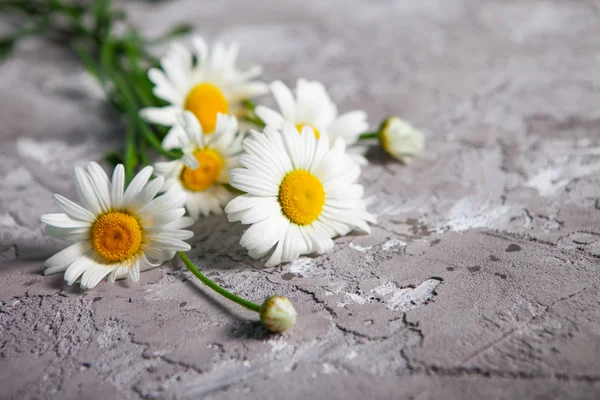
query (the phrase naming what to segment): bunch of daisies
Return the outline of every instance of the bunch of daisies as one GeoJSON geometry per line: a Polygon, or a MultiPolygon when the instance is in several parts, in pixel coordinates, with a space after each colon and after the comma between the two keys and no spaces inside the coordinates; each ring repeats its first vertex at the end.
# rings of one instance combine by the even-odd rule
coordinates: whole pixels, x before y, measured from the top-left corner
{"type": "MultiPolygon", "coordinates": [[[[107,276],[110,282],[127,277],[137,282],[141,271],[156,267],[178,254],[190,270],[207,284],[217,286],[201,274],[183,253],[189,250],[193,232],[185,229],[209,215],[226,213],[229,221],[250,225],[239,240],[251,258],[263,259],[267,268],[295,260],[301,255],[327,252],[334,246],[333,239],[357,229],[368,233],[376,218],[366,210],[363,187],[358,181],[362,167],[368,163],[363,140],[377,139],[384,150],[397,159],[405,161],[420,152],[423,146],[423,135],[410,124],[396,117],[386,118],[375,132],[369,132],[366,112],[352,111],[340,114],[322,83],[299,79],[294,91],[278,80],[269,84],[256,80],[262,70],[258,67],[242,69],[237,64],[238,46],[216,43],[211,49],[202,38],[194,38],[192,50],[175,43],[160,61],[160,68],[152,68],[147,72],[156,96],[168,105],[140,109],[140,115],[145,121],[170,128],[162,141],[163,150],[179,149],[180,157],[145,167],[126,185],[124,165],[117,165],[110,178],[97,163],[90,162],[85,169],[75,167],[74,182],[79,204],[57,194],[53,198],[64,213],[42,215],[48,235],[75,242],[46,261],[46,274],[62,272],[68,285],[79,281],[82,288],[92,288],[107,276]],[[255,104],[252,99],[270,91],[279,110],[255,104]]],[[[261,313],[261,320],[273,331],[282,331],[295,322],[295,312],[285,297],[274,296],[260,306],[241,299],[238,303],[261,313]]]]}

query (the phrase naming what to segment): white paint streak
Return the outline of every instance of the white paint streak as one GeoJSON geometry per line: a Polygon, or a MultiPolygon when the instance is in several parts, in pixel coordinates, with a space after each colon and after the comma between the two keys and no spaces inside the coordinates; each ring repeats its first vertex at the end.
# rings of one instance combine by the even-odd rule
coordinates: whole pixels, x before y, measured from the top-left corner
{"type": "Polygon", "coordinates": [[[391,248],[398,246],[406,246],[407,244],[407,243],[400,241],[393,240],[389,240],[382,245],[382,250],[388,250],[391,248]]]}
{"type": "Polygon", "coordinates": [[[313,259],[302,257],[294,261],[290,266],[290,272],[296,274],[300,274],[306,277],[311,276],[312,273],[315,266],[315,262],[313,259]]]}
{"type": "Polygon", "coordinates": [[[336,372],[336,368],[332,365],[328,363],[323,363],[322,366],[324,375],[325,374],[331,374],[336,372]]]}
{"type": "Polygon", "coordinates": [[[541,196],[548,197],[558,194],[568,184],[570,180],[592,175],[600,174],[600,163],[584,165],[580,163],[576,163],[578,164],[547,168],[540,171],[527,182],[527,186],[536,189],[541,196]]]}
{"type": "Polygon", "coordinates": [[[346,293],[345,296],[352,301],[358,304],[365,304],[367,301],[368,300],[358,294],[352,293],[346,293]]]}
{"type": "Polygon", "coordinates": [[[390,309],[404,312],[418,308],[426,304],[433,296],[435,290],[440,283],[440,281],[436,279],[428,279],[415,288],[401,288],[395,291],[394,292],[387,301],[387,307],[390,309]]]}
{"type": "Polygon", "coordinates": [[[474,196],[462,199],[451,208],[448,214],[448,218],[439,219],[428,224],[430,230],[440,233],[449,230],[459,232],[482,227],[493,229],[505,226],[510,222],[511,217],[520,215],[522,208],[515,205],[505,205],[499,204],[490,200],[474,196]]]}
{"type": "MultiPolygon", "coordinates": [[[[374,296],[380,298],[380,301],[384,302],[387,308],[396,311],[404,312],[418,308],[426,304],[433,297],[435,290],[440,283],[438,279],[428,279],[414,288],[402,288],[397,286],[394,282],[388,281],[373,289],[365,296],[352,293],[345,293],[345,298],[357,304],[364,304],[372,301],[374,296]]],[[[348,303],[337,303],[337,307],[345,307],[348,303]]]]}
{"type": "Polygon", "coordinates": [[[272,346],[271,351],[273,353],[280,352],[288,346],[287,342],[283,340],[269,340],[267,343],[272,346]]]}
{"type": "Polygon", "coordinates": [[[355,245],[353,242],[349,243],[349,247],[353,250],[364,253],[371,249],[372,247],[373,246],[364,247],[359,245],[355,245]]]}

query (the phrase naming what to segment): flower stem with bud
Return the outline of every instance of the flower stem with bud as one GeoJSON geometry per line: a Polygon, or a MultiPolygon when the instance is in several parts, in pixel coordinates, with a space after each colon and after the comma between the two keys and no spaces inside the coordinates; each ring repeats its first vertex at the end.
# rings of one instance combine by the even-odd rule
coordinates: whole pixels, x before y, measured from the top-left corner
{"type": "Polygon", "coordinates": [[[296,320],[296,312],[293,306],[289,300],[282,296],[272,296],[266,299],[262,305],[257,304],[244,299],[226,290],[211,280],[203,274],[197,268],[184,253],[179,252],[178,255],[186,266],[199,280],[212,289],[226,298],[252,311],[259,313],[261,322],[265,328],[272,332],[283,332],[295,324],[296,320]]]}

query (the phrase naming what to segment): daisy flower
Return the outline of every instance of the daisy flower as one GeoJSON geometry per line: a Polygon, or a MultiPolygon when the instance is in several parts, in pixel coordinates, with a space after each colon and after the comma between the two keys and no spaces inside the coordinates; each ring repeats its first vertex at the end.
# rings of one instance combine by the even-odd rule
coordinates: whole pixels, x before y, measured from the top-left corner
{"type": "Polygon", "coordinates": [[[46,231],[51,237],[76,242],[45,261],[46,275],[65,271],[64,278],[70,286],[81,277],[81,288],[93,288],[108,274],[110,283],[127,276],[134,281],[139,281],[139,272],[159,266],[162,262],[173,258],[176,251],[189,251],[191,246],[183,241],[192,237],[194,233],[182,229],[194,222],[188,217],[183,217],[185,210],[181,208],[185,200],[185,193],[166,194],[155,198],[163,183],[162,176],[148,182],[153,171],[152,167],[142,168],[124,191],[125,174],[123,165],[118,165],[113,172],[112,182],[97,163],[89,162],[86,170],[76,166],[74,173],[75,190],[80,201],[80,205],[58,194],[52,197],[64,213],[46,214],[41,217],[41,221],[46,224],[46,231]]]}
{"type": "Polygon", "coordinates": [[[236,117],[218,114],[214,134],[204,136],[202,126],[191,112],[185,111],[178,118],[183,134],[178,147],[182,148],[184,155],[180,159],[168,162],[160,162],[155,165],[156,174],[165,178],[163,189],[168,193],[177,192],[187,193],[185,205],[191,217],[197,220],[200,214],[206,216],[212,213],[221,214],[223,206],[234,196],[225,186],[229,181],[228,171],[232,168],[238,166],[238,157],[242,150],[242,135],[238,134],[238,125],[236,117]]]}
{"type": "Polygon", "coordinates": [[[265,93],[268,89],[265,83],[253,80],[262,72],[258,66],[242,70],[236,65],[239,46],[235,44],[225,45],[217,41],[210,51],[205,41],[197,36],[193,41],[194,53],[179,44],[173,44],[161,61],[162,70],[155,68],[149,70],[148,76],[155,86],[153,91],[156,96],[171,104],[167,106],[141,109],[141,115],[146,121],[173,127],[163,140],[163,147],[169,149],[179,146],[179,137],[184,135],[176,125],[176,116],[184,110],[192,112],[201,124],[204,133],[212,133],[216,127],[217,113],[235,114],[241,106],[243,100],[265,93]]]}
{"type": "Polygon", "coordinates": [[[321,82],[298,79],[296,87],[296,97],[286,85],[279,81],[273,82],[270,86],[271,91],[278,105],[280,112],[263,106],[257,106],[255,112],[267,125],[277,129],[281,129],[284,121],[290,121],[300,132],[305,125],[312,128],[317,138],[324,134],[329,137],[332,145],[339,138],[343,139],[347,146],[352,146],[347,150],[352,159],[363,165],[368,161],[361,155],[365,150],[365,146],[353,146],[357,143],[360,135],[368,129],[367,116],[364,111],[352,111],[338,116],[337,109],[321,82]]]}
{"type": "Polygon", "coordinates": [[[368,222],[375,222],[374,217],[365,210],[365,205],[362,199],[363,187],[356,183],[361,168],[345,154],[345,142],[338,138],[331,147],[327,134],[322,132],[318,139],[312,128],[305,126],[299,134],[293,123],[285,122],[281,131],[267,127],[263,133],[253,131],[243,144],[245,151],[238,159],[244,168],[230,170],[230,185],[247,193],[233,199],[225,208],[229,221],[237,221],[251,225],[241,238],[240,244],[247,248],[251,257],[261,258],[274,249],[265,266],[272,266],[297,259],[301,254],[326,252],[333,247],[332,237],[348,234],[354,227],[370,233],[368,222]]]}

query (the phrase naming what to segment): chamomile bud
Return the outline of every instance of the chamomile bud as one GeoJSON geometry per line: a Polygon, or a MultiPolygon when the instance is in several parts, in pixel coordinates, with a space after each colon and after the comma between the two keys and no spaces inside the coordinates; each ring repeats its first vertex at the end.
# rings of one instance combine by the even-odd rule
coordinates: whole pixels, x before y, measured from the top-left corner
{"type": "Polygon", "coordinates": [[[262,323],[269,331],[277,333],[283,332],[293,326],[296,322],[297,313],[289,299],[282,296],[271,296],[265,300],[261,307],[260,314],[260,319],[262,323]]]}
{"type": "Polygon", "coordinates": [[[403,162],[407,162],[409,158],[415,156],[421,152],[424,146],[424,136],[422,132],[415,128],[412,124],[397,117],[388,117],[382,124],[379,131],[379,138],[381,146],[385,151],[393,157],[403,162]]]}

